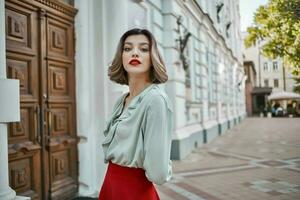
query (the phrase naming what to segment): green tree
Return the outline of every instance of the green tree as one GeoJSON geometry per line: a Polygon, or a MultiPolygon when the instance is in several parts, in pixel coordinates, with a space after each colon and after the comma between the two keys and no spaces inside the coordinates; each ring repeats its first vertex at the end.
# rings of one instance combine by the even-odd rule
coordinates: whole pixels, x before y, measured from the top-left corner
{"type": "Polygon", "coordinates": [[[263,40],[267,42],[262,46],[262,52],[265,56],[275,59],[273,58],[279,57],[283,58],[284,64],[290,66],[292,74],[297,78],[300,77],[300,0],[269,0],[268,4],[264,6],[260,6],[257,10],[254,16],[254,26],[248,27],[247,32],[249,33],[244,42],[246,47],[249,47],[256,44],[258,40],[263,40]]]}

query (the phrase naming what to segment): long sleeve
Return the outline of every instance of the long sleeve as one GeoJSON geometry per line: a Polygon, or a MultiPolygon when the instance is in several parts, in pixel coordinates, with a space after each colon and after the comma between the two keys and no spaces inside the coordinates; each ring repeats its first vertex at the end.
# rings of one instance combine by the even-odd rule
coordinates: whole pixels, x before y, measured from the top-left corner
{"type": "Polygon", "coordinates": [[[146,110],[145,123],[143,127],[144,141],[144,158],[143,167],[145,170],[146,176],[148,180],[156,184],[160,185],[170,180],[172,173],[172,163],[170,159],[171,143],[172,138],[173,120],[173,113],[172,109],[171,104],[167,96],[160,95],[156,95],[152,97],[152,98],[147,109],[146,110]]]}

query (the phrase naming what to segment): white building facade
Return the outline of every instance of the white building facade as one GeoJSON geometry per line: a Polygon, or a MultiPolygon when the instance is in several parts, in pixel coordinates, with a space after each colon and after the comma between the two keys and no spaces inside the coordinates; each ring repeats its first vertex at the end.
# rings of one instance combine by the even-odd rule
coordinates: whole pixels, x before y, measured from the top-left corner
{"type": "MultiPolygon", "coordinates": [[[[77,120],[76,125],[77,135],[79,139],[78,145],[79,195],[84,196],[97,196],[105,174],[106,168],[103,162],[104,157],[101,145],[104,138],[102,132],[116,98],[129,89],[111,82],[108,78],[107,71],[109,64],[112,60],[119,40],[122,34],[129,29],[136,27],[149,29],[154,35],[157,40],[160,51],[165,61],[169,78],[168,82],[163,85],[174,106],[175,125],[174,129],[171,155],[171,159],[181,159],[190,153],[193,149],[211,141],[226,130],[239,123],[246,115],[244,85],[244,74],[242,62],[242,40],[240,29],[239,2],[232,0],[94,0],[86,1],[74,0],[74,7],[79,10],[75,18],[75,34],[76,98],[76,112],[77,120]],[[179,43],[178,38],[190,32],[184,52],[188,68],[185,70],[180,59],[179,43]],[[181,32],[178,32],[177,20],[180,15],[183,21],[180,26],[181,32]]],[[[0,179],[0,198],[11,199],[15,194],[9,187],[7,178],[0,179]]],[[[7,167],[7,151],[1,151],[0,156],[4,157],[5,163],[1,162],[1,172],[8,176],[7,167]]],[[[0,24],[4,24],[4,0],[1,0],[0,15],[0,24]]],[[[0,69],[1,77],[5,79],[5,63],[1,63],[0,69]]],[[[6,134],[7,124],[1,124],[1,135],[6,134]]],[[[5,52],[1,51],[0,60],[5,60],[5,52]]],[[[5,41],[1,39],[1,49],[5,49],[5,41]]],[[[1,35],[5,35],[4,27],[1,27],[1,35]]],[[[1,139],[2,148],[7,141],[1,139]]]]}

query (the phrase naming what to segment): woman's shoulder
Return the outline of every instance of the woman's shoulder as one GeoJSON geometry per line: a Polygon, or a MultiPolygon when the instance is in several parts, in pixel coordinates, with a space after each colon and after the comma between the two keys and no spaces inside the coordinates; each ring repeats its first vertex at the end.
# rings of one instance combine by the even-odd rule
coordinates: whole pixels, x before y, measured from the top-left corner
{"type": "Polygon", "coordinates": [[[147,105],[151,107],[153,106],[164,105],[168,107],[171,111],[173,111],[173,107],[170,99],[164,90],[159,85],[155,84],[152,89],[145,97],[145,101],[147,105]]]}
{"type": "Polygon", "coordinates": [[[145,95],[145,99],[148,103],[154,101],[164,100],[168,99],[168,97],[164,90],[158,85],[156,84],[154,84],[152,88],[148,93],[149,94],[145,95]]]}

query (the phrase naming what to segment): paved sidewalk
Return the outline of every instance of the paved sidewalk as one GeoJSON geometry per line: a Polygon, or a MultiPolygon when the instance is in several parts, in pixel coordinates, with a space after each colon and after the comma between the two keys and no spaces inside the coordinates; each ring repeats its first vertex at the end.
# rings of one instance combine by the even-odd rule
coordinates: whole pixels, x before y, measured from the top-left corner
{"type": "Polygon", "coordinates": [[[300,199],[300,118],[247,118],[239,125],[229,130],[221,136],[209,143],[194,151],[182,161],[173,161],[173,166],[174,174],[171,182],[157,187],[161,200],[185,200],[189,199],[196,200],[296,200],[300,199]]]}

